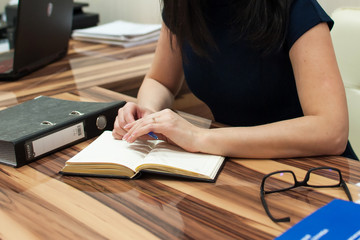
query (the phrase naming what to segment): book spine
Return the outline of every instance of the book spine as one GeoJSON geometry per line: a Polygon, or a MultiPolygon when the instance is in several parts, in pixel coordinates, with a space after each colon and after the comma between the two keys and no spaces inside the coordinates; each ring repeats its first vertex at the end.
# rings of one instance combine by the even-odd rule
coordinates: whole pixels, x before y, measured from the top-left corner
{"type": "MultiPolygon", "coordinates": [[[[118,109],[124,105],[124,101],[123,103],[117,104],[97,112],[81,116],[80,116],[72,121],[57,125],[55,129],[53,127],[51,132],[46,132],[25,140],[18,142],[15,146],[16,161],[14,164],[15,167],[20,167],[47,155],[65,148],[85,140],[90,139],[101,134],[104,130],[112,130],[114,122],[118,112],[118,109]]],[[[3,163],[7,163],[3,159],[0,159],[3,163]]]]}

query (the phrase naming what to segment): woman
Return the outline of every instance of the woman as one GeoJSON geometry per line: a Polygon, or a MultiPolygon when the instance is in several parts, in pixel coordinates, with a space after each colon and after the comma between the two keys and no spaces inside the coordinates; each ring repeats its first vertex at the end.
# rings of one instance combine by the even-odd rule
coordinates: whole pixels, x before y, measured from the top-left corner
{"type": "Polygon", "coordinates": [[[315,0],[183,0],[179,1],[163,0],[163,16],[164,22],[153,63],[143,82],[138,94],[138,104],[128,103],[120,110],[114,125],[113,137],[131,142],[140,137],[146,138],[148,132],[153,132],[161,138],[192,152],[201,152],[233,157],[250,158],[281,158],[326,155],[341,155],[357,159],[348,142],[348,116],[345,93],[342,81],[337,65],[330,35],[333,22],[315,0]],[[191,124],[169,109],[185,78],[193,93],[206,103],[211,109],[216,121],[230,125],[232,127],[213,129],[202,129],[191,124]]]}

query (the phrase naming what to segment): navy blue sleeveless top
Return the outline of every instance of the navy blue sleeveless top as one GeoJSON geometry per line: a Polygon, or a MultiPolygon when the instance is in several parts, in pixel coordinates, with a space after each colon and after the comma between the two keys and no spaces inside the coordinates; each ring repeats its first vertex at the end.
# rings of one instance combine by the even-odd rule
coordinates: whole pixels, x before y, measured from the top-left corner
{"type": "MultiPolygon", "coordinates": [[[[292,67],[289,56],[290,49],[298,38],[314,26],[322,22],[326,22],[331,30],[333,21],[315,0],[294,0],[291,8],[289,25],[285,44],[280,51],[265,56],[259,51],[251,47],[249,42],[243,40],[235,41],[229,28],[229,22],[231,22],[233,10],[231,6],[231,0],[208,0],[205,14],[209,29],[213,36],[218,48],[216,51],[209,48],[210,60],[197,56],[189,45],[185,43],[182,50],[183,56],[183,66],[186,81],[191,91],[200,99],[208,105],[212,112],[216,121],[234,126],[254,126],[303,116],[302,110],[298,96],[292,67]]],[[[355,154],[350,153],[351,148],[346,151],[345,155],[352,158],[356,158],[355,154]]]]}

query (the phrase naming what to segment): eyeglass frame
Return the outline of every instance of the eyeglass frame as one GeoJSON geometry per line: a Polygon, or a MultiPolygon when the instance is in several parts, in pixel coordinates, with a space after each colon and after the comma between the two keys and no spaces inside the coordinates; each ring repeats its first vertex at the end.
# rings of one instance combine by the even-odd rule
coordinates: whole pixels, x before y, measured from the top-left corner
{"type": "Polygon", "coordinates": [[[323,188],[327,188],[342,187],[344,190],[347,196],[350,201],[353,201],[351,194],[347,186],[345,181],[344,181],[340,170],[336,168],[328,167],[315,167],[317,168],[312,168],[308,170],[303,180],[299,182],[296,177],[293,171],[288,170],[278,171],[273,172],[268,174],[263,177],[260,189],[260,196],[262,204],[267,214],[272,221],[277,222],[290,222],[290,217],[278,218],[273,217],[273,216],[270,212],[268,205],[265,200],[265,195],[268,194],[282,192],[298,187],[305,186],[303,187],[323,188]],[[309,185],[308,182],[309,181],[311,172],[321,169],[327,169],[337,171],[339,174],[339,183],[335,185],[323,186],[317,186],[309,185]],[[280,173],[291,173],[295,181],[294,185],[290,187],[282,189],[271,191],[266,191],[264,190],[265,180],[271,176],[280,173]]]}

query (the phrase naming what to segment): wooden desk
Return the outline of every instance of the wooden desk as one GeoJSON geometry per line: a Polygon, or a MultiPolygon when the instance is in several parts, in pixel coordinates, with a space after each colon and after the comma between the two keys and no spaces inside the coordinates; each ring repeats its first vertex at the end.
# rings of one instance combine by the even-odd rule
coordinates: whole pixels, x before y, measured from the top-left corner
{"type": "MultiPolygon", "coordinates": [[[[310,167],[327,166],[341,169],[355,202],[360,200],[360,162],[338,157],[327,157],[277,160],[266,159],[262,160],[228,159],[216,183],[208,183],[188,181],[153,175],[145,175],[137,180],[130,180],[63,176],[58,173],[66,161],[92,141],[90,140],[44,158],[18,169],[0,165],[0,238],[5,239],[272,239],[315,210],[336,198],[347,199],[342,189],[311,189],[299,188],[283,194],[281,198],[275,199],[283,214],[291,217],[291,223],[274,224],[267,216],[261,204],[259,191],[262,177],[266,174],[276,170],[293,170],[300,181],[310,167]]],[[[99,87],[93,87],[55,95],[58,98],[87,101],[108,101],[125,98],[124,96],[99,87]]],[[[323,176],[324,182],[331,180],[323,176]]]]}
{"type": "Polygon", "coordinates": [[[94,44],[71,40],[70,39],[68,55],[64,58],[24,77],[17,81],[12,82],[0,81],[0,107],[11,105],[28,100],[40,95],[49,95],[67,91],[78,90],[93,86],[101,86],[122,92],[138,88],[140,85],[145,74],[148,70],[152,61],[156,45],[156,43],[125,49],[120,47],[103,44],[94,44]]]}
{"type": "MultiPolygon", "coordinates": [[[[145,45],[126,49],[116,46],[112,46],[104,44],[97,44],[71,40],[70,39],[68,55],[64,58],[24,77],[17,81],[12,82],[0,81],[0,108],[12,105],[31,99],[40,95],[51,95],[59,93],[83,89],[94,86],[99,86],[119,92],[132,94],[135,97],[142,81],[151,64],[157,43],[152,43],[145,45]]],[[[199,100],[192,94],[185,87],[177,98],[174,108],[193,113],[211,119],[212,117],[210,110],[199,100]]]]}

